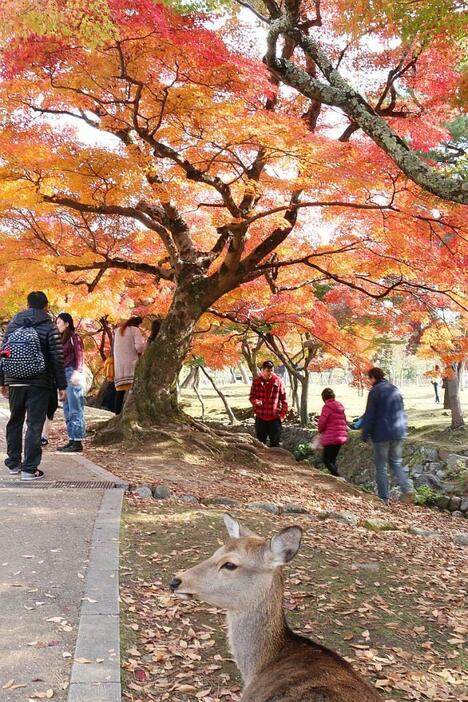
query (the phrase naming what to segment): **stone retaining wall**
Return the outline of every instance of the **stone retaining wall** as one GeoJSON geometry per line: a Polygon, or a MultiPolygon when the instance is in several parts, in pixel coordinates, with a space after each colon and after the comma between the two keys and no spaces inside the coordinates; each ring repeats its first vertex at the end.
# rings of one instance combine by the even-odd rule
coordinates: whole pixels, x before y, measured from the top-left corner
{"type": "MultiPolygon", "coordinates": [[[[452,452],[442,449],[412,444],[411,437],[405,442],[404,459],[415,488],[426,486],[436,492],[435,505],[441,509],[449,510],[457,516],[468,517],[468,451],[452,452]]],[[[348,481],[367,490],[375,490],[375,474],[373,462],[371,442],[364,444],[360,439],[360,431],[350,431],[349,441],[341,450],[337,461],[340,473],[348,481]]],[[[317,432],[297,425],[284,425],[282,437],[282,447],[295,454],[300,444],[309,444],[317,432]]],[[[234,432],[245,432],[255,435],[253,420],[247,420],[236,426],[229,429],[234,432]]],[[[306,460],[316,467],[323,467],[320,450],[315,452],[306,460]]],[[[399,493],[398,489],[394,486],[391,491],[395,495],[399,493]]]]}

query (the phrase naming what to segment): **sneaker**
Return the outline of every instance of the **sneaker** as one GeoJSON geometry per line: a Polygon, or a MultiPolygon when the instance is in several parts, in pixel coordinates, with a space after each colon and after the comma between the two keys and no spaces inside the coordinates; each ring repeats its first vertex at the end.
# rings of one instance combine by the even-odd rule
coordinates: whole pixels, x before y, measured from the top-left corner
{"type": "Polygon", "coordinates": [[[65,446],[58,450],[62,452],[67,453],[82,452],[83,450],[83,446],[81,441],[73,441],[67,446],[65,446]]]}
{"type": "Polygon", "coordinates": [[[49,443],[48,439],[44,437],[42,437],[41,440],[41,446],[44,447],[48,445],[49,443]]]}
{"type": "Polygon", "coordinates": [[[21,467],[16,467],[18,468],[9,468],[8,470],[10,475],[16,475],[20,473],[21,471],[21,467]]]}
{"type": "Polygon", "coordinates": [[[69,440],[68,443],[62,446],[57,448],[58,453],[59,452],[68,451],[73,444],[74,442],[73,440],[69,440]]]}
{"type": "Polygon", "coordinates": [[[33,473],[22,471],[21,474],[21,480],[24,481],[32,481],[40,479],[44,477],[44,472],[38,469],[33,473]]]}

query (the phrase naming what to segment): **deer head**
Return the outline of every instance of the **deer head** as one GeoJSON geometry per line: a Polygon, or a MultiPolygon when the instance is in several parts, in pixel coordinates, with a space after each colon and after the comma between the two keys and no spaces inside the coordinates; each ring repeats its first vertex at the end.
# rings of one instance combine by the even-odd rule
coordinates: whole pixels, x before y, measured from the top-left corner
{"type": "Polygon", "coordinates": [[[170,585],[173,592],[182,599],[196,598],[231,612],[247,610],[252,606],[252,602],[261,599],[262,594],[271,591],[276,581],[281,589],[281,566],[290,561],[297,553],[301,544],[302,530],[296,526],[285,528],[270,539],[260,538],[244,527],[229,514],[224,514],[224,521],[230,538],[226,544],[217,550],[211,557],[188,570],[177,573],[170,585]]]}

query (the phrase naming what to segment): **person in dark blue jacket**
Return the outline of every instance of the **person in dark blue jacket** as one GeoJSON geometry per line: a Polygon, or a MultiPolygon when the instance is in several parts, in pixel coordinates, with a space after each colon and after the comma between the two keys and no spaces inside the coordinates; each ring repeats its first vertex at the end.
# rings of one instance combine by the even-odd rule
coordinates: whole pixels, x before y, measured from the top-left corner
{"type": "Polygon", "coordinates": [[[370,437],[373,443],[374,457],[378,495],[388,505],[389,491],[387,471],[388,463],[393,472],[402,492],[402,499],[408,502],[412,501],[413,488],[402,462],[403,443],[407,432],[406,416],[401,395],[398,388],[385,379],[383,370],[379,368],[371,368],[368,372],[368,376],[373,387],[370,391],[362,424],[362,438],[365,443],[370,437]]]}

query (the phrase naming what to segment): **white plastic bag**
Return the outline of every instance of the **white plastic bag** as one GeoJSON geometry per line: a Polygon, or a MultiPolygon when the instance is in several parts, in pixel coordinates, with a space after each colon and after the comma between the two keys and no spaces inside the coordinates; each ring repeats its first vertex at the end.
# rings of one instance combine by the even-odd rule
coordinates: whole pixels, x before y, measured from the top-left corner
{"type": "Polygon", "coordinates": [[[312,450],[318,450],[322,447],[321,438],[319,433],[317,433],[313,438],[310,445],[312,450]]]}

